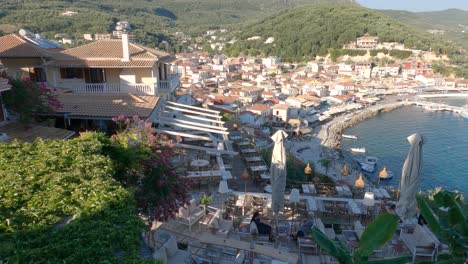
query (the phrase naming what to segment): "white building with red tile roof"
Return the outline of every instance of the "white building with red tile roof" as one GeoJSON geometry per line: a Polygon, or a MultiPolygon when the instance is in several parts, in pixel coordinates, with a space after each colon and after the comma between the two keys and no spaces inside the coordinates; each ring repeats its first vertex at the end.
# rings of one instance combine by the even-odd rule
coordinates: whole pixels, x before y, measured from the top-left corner
{"type": "Polygon", "coordinates": [[[129,42],[127,35],[123,34],[121,39],[103,40],[62,51],[59,56],[44,64],[47,74],[48,83],[55,87],[70,89],[75,92],[86,93],[126,93],[150,95],[156,95],[168,98],[172,96],[175,90],[179,85],[179,78],[177,74],[177,68],[173,63],[175,58],[164,52],[129,42]]]}

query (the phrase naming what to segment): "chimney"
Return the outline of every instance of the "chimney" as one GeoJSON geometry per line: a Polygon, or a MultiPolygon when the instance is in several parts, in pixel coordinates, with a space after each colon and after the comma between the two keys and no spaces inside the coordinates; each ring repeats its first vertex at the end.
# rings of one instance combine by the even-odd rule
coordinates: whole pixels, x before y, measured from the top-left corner
{"type": "Polygon", "coordinates": [[[128,34],[126,33],[122,33],[122,42],[123,56],[122,61],[129,61],[130,59],[129,45],[128,34]]]}

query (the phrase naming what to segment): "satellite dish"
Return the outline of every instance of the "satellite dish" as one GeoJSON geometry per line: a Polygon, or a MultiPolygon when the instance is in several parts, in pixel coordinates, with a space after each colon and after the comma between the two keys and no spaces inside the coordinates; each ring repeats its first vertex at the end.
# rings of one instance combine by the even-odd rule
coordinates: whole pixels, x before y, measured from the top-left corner
{"type": "Polygon", "coordinates": [[[20,29],[19,32],[20,35],[24,37],[34,37],[34,35],[31,31],[24,29],[20,29]]]}
{"type": "Polygon", "coordinates": [[[27,31],[24,29],[20,29],[19,32],[20,35],[24,37],[25,36],[27,35],[27,31]]]}

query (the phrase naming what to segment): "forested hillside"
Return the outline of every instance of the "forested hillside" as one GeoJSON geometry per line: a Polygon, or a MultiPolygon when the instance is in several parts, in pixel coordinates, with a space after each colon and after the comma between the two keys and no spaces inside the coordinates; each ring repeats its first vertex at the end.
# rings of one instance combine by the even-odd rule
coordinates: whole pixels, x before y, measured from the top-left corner
{"type": "Polygon", "coordinates": [[[78,38],[82,38],[82,34],[87,33],[93,34],[111,32],[116,21],[121,20],[128,20],[131,24],[139,42],[149,46],[154,46],[163,39],[170,41],[167,36],[169,32],[178,30],[188,33],[198,33],[210,28],[228,27],[232,25],[236,26],[240,23],[257,20],[289,7],[306,4],[329,2],[351,2],[351,0],[214,0],[126,0],[25,0],[21,1],[2,1],[0,9],[0,30],[7,33],[16,32],[20,28],[24,27],[36,32],[44,32],[49,38],[58,33],[67,33],[78,38]],[[75,11],[79,13],[72,16],[62,16],[63,11],[75,11]]]}
{"type": "Polygon", "coordinates": [[[365,8],[355,4],[329,4],[325,5],[313,5],[294,8],[269,17],[261,21],[243,28],[239,33],[233,36],[237,41],[226,49],[230,55],[245,53],[252,55],[277,55],[289,61],[305,60],[310,59],[318,55],[328,54],[330,48],[339,49],[347,42],[352,41],[366,33],[377,36],[384,42],[402,42],[408,47],[424,50],[429,50],[445,54],[453,52],[454,48],[441,40],[437,40],[430,34],[405,25],[379,12],[365,8]],[[274,37],[274,42],[270,44],[265,44],[265,40],[274,37]],[[259,40],[247,40],[254,36],[260,36],[259,40]]]}
{"type": "Polygon", "coordinates": [[[428,12],[412,12],[397,10],[380,10],[385,14],[403,23],[425,30],[443,30],[442,36],[461,44],[466,49],[468,49],[468,11],[457,9],[448,9],[448,10],[428,12]]]}

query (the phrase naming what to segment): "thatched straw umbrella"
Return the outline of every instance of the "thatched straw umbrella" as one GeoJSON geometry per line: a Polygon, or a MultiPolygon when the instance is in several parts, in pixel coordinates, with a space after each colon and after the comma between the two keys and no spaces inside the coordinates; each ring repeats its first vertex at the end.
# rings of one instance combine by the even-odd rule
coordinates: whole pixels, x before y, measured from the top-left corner
{"type": "Polygon", "coordinates": [[[361,192],[364,188],[365,187],[365,183],[362,178],[362,172],[361,174],[360,172],[359,177],[355,182],[355,189],[356,191],[357,189],[360,194],[361,192]]]}
{"type": "Polygon", "coordinates": [[[344,176],[348,176],[349,174],[348,169],[346,164],[343,164],[341,171],[341,175],[344,176]]]}

